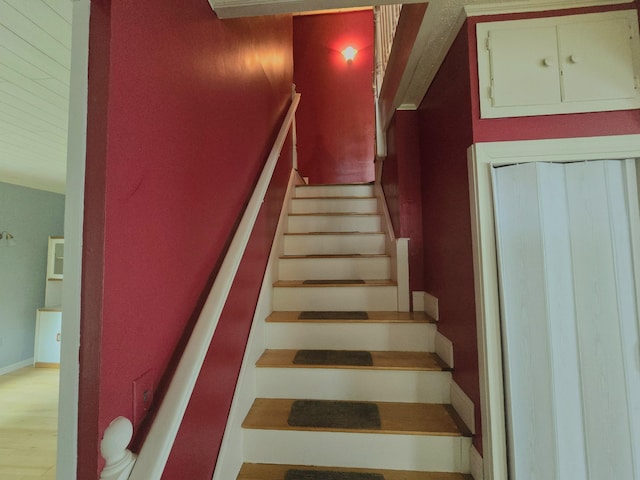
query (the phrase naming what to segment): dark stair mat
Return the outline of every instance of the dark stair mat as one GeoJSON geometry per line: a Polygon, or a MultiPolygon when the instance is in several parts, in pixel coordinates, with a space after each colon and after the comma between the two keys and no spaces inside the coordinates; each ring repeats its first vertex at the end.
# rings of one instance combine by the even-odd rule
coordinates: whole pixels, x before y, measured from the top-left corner
{"type": "Polygon", "coordinates": [[[297,318],[300,320],[310,320],[314,319],[321,320],[368,320],[369,318],[368,313],[364,311],[302,311],[297,318]]]}
{"type": "Polygon", "coordinates": [[[328,350],[299,350],[294,357],[293,364],[302,365],[326,365],[349,366],[373,366],[373,360],[370,352],[366,351],[329,350],[328,350]]]}
{"type": "Polygon", "coordinates": [[[343,279],[338,280],[334,279],[335,280],[304,280],[303,283],[305,285],[327,285],[336,284],[340,285],[347,284],[365,284],[364,280],[358,279],[353,279],[341,280],[343,279]]]}
{"type": "Polygon", "coordinates": [[[316,470],[290,470],[286,471],[285,480],[385,480],[384,476],[379,474],[371,473],[343,472],[316,470]]]}
{"type": "Polygon", "coordinates": [[[290,426],[304,427],[350,429],[381,429],[381,422],[378,407],[375,403],[340,401],[308,400],[295,400],[292,406],[288,420],[290,426]]]}

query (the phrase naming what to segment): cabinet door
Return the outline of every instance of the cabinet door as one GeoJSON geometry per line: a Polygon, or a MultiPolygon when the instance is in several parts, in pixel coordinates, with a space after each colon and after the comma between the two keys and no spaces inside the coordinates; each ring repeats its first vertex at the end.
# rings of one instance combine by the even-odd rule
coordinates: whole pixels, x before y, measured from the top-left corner
{"type": "Polygon", "coordinates": [[[58,311],[38,311],[36,327],[36,340],[34,356],[35,364],[42,363],[48,364],[60,362],[60,347],[61,317],[62,313],[58,311]]]}
{"type": "Polygon", "coordinates": [[[632,50],[632,29],[628,19],[623,18],[562,25],[558,26],[559,51],[562,73],[562,98],[564,102],[590,101],[629,98],[636,97],[632,50]]]}
{"type": "Polygon", "coordinates": [[[493,106],[498,107],[513,106],[555,104],[560,102],[561,98],[560,92],[556,29],[552,26],[546,27],[491,30],[488,37],[490,56],[491,80],[491,93],[493,106]]]}

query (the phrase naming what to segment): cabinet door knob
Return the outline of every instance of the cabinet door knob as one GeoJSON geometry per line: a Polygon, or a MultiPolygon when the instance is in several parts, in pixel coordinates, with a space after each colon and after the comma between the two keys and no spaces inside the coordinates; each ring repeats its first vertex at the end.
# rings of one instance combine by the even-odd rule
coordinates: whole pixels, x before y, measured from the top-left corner
{"type": "Polygon", "coordinates": [[[59,342],[61,341],[61,335],[59,332],[56,336],[56,341],[59,342]]]}
{"type": "Polygon", "coordinates": [[[554,66],[555,64],[555,59],[552,57],[547,57],[543,59],[543,65],[547,67],[554,66]]]}
{"type": "Polygon", "coordinates": [[[580,62],[581,61],[581,57],[577,55],[570,55],[569,57],[569,61],[574,64],[576,64],[580,62]]]}

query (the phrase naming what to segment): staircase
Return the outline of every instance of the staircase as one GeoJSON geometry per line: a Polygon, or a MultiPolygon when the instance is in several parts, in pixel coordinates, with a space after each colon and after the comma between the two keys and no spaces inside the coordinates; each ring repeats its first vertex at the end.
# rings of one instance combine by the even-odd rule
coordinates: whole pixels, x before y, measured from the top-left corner
{"type": "Polygon", "coordinates": [[[434,352],[435,323],[423,313],[398,312],[397,284],[391,279],[392,260],[385,250],[385,236],[372,184],[303,186],[296,187],[284,241],[284,252],[279,261],[279,277],[273,287],[273,312],[265,321],[265,343],[267,349],[256,364],[256,398],[243,424],[244,463],[236,480],[447,480],[470,479],[469,462],[470,434],[449,403],[450,370],[434,352]]]}

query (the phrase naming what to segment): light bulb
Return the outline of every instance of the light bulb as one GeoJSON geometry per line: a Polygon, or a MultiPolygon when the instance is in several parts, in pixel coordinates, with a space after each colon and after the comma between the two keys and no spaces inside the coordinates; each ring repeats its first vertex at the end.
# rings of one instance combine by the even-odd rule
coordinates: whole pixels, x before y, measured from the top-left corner
{"type": "Polygon", "coordinates": [[[356,53],[357,55],[358,50],[351,46],[348,46],[341,52],[347,62],[351,62],[354,60],[356,53]]]}

